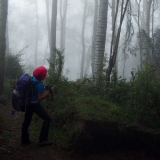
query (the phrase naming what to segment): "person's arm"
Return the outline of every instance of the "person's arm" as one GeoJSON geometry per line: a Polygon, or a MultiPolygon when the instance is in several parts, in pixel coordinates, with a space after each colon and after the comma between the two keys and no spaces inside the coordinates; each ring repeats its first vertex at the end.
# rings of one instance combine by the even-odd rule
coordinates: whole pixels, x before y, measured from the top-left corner
{"type": "Polygon", "coordinates": [[[41,101],[46,98],[49,94],[49,91],[44,92],[46,93],[38,93],[38,97],[39,101],[41,101]]]}
{"type": "Polygon", "coordinates": [[[53,91],[53,86],[52,88],[51,86],[50,91],[49,90],[44,93],[38,93],[38,97],[39,101],[41,101],[46,98],[49,94],[50,93],[53,91]]]}

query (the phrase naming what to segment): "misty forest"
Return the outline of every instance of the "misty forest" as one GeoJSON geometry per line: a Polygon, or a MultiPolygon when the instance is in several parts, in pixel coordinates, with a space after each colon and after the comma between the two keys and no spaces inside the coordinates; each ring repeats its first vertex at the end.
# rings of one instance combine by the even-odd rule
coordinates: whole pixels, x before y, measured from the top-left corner
{"type": "MultiPolygon", "coordinates": [[[[142,159],[146,157],[160,157],[159,151],[160,147],[160,38],[160,0],[26,0],[0,0],[0,105],[0,135],[0,155],[7,156],[14,154],[17,147],[19,145],[20,137],[12,137],[16,142],[7,140],[13,132],[6,132],[9,119],[17,124],[21,125],[24,117],[24,113],[17,113],[14,115],[9,115],[12,109],[11,100],[13,85],[22,74],[26,73],[32,76],[33,69],[39,66],[44,66],[48,69],[48,73],[47,77],[44,81],[45,84],[51,84],[54,88],[53,97],[49,97],[41,103],[52,118],[52,122],[50,134],[54,142],[54,147],[50,147],[51,154],[57,148],[74,153],[80,153],[85,158],[91,154],[96,153],[101,155],[105,153],[115,152],[119,151],[124,152],[136,152],[142,159]],[[52,106],[54,106],[54,112],[52,112],[52,106]]],[[[31,136],[36,139],[42,122],[34,114],[30,128],[31,136]]],[[[36,150],[36,144],[31,148],[25,149],[26,155],[29,154],[29,149],[36,150]]],[[[17,127],[17,132],[20,136],[21,129],[17,127]]],[[[23,151],[16,154],[18,156],[24,155],[23,151]]],[[[103,157],[97,159],[103,159],[103,157]]]]}

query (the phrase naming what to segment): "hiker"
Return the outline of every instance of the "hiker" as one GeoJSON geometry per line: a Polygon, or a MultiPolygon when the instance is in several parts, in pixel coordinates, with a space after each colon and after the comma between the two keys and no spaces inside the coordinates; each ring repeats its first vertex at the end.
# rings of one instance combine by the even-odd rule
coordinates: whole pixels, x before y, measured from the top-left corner
{"type": "Polygon", "coordinates": [[[31,143],[33,143],[34,142],[30,140],[28,130],[34,112],[35,113],[40,117],[40,118],[44,120],[42,126],[39,137],[39,144],[40,146],[47,145],[51,145],[52,143],[52,141],[48,140],[48,134],[50,123],[51,120],[49,115],[48,114],[41,105],[40,102],[44,99],[52,92],[53,88],[54,87],[50,87],[45,93],[44,90],[44,85],[42,81],[43,80],[44,80],[47,74],[47,69],[43,66],[38,66],[33,72],[33,76],[32,81],[39,81],[39,83],[35,83],[37,84],[33,86],[33,93],[30,100],[29,104],[26,107],[25,115],[24,120],[22,126],[22,134],[21,141],[22,145],[28,145],[31,143]]]}

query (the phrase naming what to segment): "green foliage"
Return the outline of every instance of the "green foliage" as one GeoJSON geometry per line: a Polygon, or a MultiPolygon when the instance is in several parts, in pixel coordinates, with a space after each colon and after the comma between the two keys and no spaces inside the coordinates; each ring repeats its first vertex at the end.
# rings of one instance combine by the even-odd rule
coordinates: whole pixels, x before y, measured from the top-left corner
{"type": "MultiPolygon", "coordinates": [[[[85,123],[89,122],[93,124],[97,122],[100,124],[114,124],[118,127],[120,132],[125,131],[125,127],[132,126],[136,126],[137,129],[142,130],[147,132],[151,131],[158,132],[160,131],[160,123],[159,119],[160,107],[159,108],[160,100],[160,95],[159,91],[160,85],[159,79],[155,72],[153,72],[153,67],[150,63],[145,63],[144,67],[136,72],[137,71],[133,71],[132,74],[134,81],[130,82],[126,82],[125,79],[120,78],[122,77],[117,78],[116,73],[112,73],[111,81],[109,86],[107,95],[104,94],[105,78],[104,76],[101,76],[98,81],[97,85],[95,85],[94,81],[90,78],[85,77],[74,82],[69,81],[67,78],[63,77],[59,78],[57,72],[49,72],[49,76],[47,77],[45,83],[53,84],[54,88],[53,96],[55,101],[53,103],[51,97],[49,97],[42,103],[53,120],[54,126],[51,122],[50,136],[54,138],[56,145],[61,147],[68,148],[74,145],[78,140],[81,135],[86,132],[85,123]],[[52,104],[55,108],[54,112],[51,112],[52,104]]],[[[33,129],[36,134],[33,134],[36,136],[40,129],[41,124],[38,118],[34,117],[33,129]]]]}
{"type": "Polygon", "coordinates": [[[19,56],[21,55],[13,55],[7,54],[5,60],[5,71],[4,86],[3,98],[7,101],[6,102],[10,102],[10,100],[8,101],[8,98],[10,98],[12,93],[12,87],[10,83],[10,80],[14,80],[18,78],[19,76],[23,74],[22,64],[21,66],[19,56]]]}
{"type": "Polygon", "coordinates": [[[129,87],[130,89],[129,83],[126,83],[126,80],[120,77],[119,78],[115,78],[114,73],[111,78],[111,80],[108,90],[106,98],[110,101],[118,104],[122,104],[126,103],[126,102],[128,99],[129,98],[127,93],[129,92],[129,87]]]}
{"type": "Polygon", "coordinates": [[[92,95],[98,95],[102,94],[103,91],[100,89],[102,87],[100,86],[104,84],[102,82],[99,78],[98,83],[100,84],[96,85],[95,84],[92,78],[89,78],[85,77],[81,79],[79,79],[73,83],[72,84],[74,88],[74,90],[75,90],[77,94],[82,95],[87,95],[85,96],[92,95]]]}
{"type": "MultiPolygon", "coordinates": [[[[154,70],[154,66],[149,63],[145,62],[142,69],[135,70],[131,73],[133,81],[131,82],[126,82],[126,80],[120,77],[118,79],[116,72],[112,72],[110,84],[108,90],[107,95],[104,94],[105,82],[105,76],[103,75],[98,79],[96,85],[92,78],[86,77],[73,82],[62,76],[61,77],[62,69],[61,67],[63,59],[61,55],[56,57],[58,58],[54,66],[51,62],[50,65],[52,66],[49,72],[49,76],[45,79],[45,83],[53,85],[54,89],[53,96],[54,98],[53,103],[51,97],[49,97],[41,103],[50,115],[53,121],[51,124],[50,133],[49,131],[50,137],[54,138],[56,145],[61,147],[68,148],[76,144],[80,136],[86,132],[85,124],[89,122],[90,123],[95,124],[96,121],[99,124],[103,124],[103,129],[107,123],[109,127],[109,125],[115,124],[114,126],[119,128],[119,131],[122,132],[126,127],[131,126],[136,126],[137,129],[149,132],[151,131],[158,132],[160,131],[160,123],[159,119],[160,113],[160,92],[159,94],[160,83],[159,78],[154,70]],[[54,112],[51,112],[52,104],[55,108],[54,112]],[[53,73],[53,68],[55,69],[53,73]]],[[[34,116],[32,126],[32,135],[36,138],[39,133],[41,127],[42,121],[36,116],[34,116]]],[[[6,77],[5,84],[5,95],[11,96],[11,90],[9,82],[6,77]]]]}
{"type": "Polygon", "coordinates": [[[17,77],[19,77],[23,72],[22,65],[20,63],[19,56],[17,55],[12,55],[8,54],[7,56],[6,54],[5,65],[5,77],[11,79],[17,79],[17,77]]]}
{"type": "MultiPolygon", "coordinates": [[[[48,78],[46,79],[46,83],[48,83],[53,84],[54,88],[54,102],[55,110],[53,114],[53,116],[49,110],[50,115],[54,117],[54,123],[56,138],[55,137],[56,144],[62,147],[67,148],[71,146],[76,143],[77,140],[83,131],[83,130],[78,124],[79,121],[91,121],[106,122],[110,121],[114,122],[122,118],[125,122],[125,118],[121,117],[121,115],[127,115],[125,114],[120,114],[122,113],[121,108],[107,101],[103,98],[104,93],[100,91],[101,89],[100,87],[104,86],[104,78],[101,78],[98,82],[102,84],[97,87],[92,79],[86,77],[80,80],[80,79],[75,82],[71,82],[67,80],[64,76],[61,80],[57,81],[58,80],[54,77],[55,76],[50,74],[48,78]]],[[[44,103],[44,106],[47,106],[47,103],[44,103]]]]}
{"type": "Polygon", "coordinates": [[[128,117],[132,117],[133,121],[133,122],[153,128],[159,128],[159,124],[160,108],[159,106],[160,102],[160,91],[159,93],[160,84],[159,77],[157,76],[153,65],[149,63],[145,62],[143,68],[138,70],[137,72],[133,71],[132,72],[132,76],[133,81],[131,82],[125,82],[125,80],[120,78],[116,80],[111,81],[108,93],[106,97],[108,100],[119,105],[124,106],[125,106],[125,110],[127,110],[127,115],[131,115],[128,117]]]}
{"type": "MultiPolygon", "coordinates": [[[[154,65],[158,72],[160,69],[160,45],[159,47],[160,41],[160,29],[158,28],[156,28],[153,33],[153,37],[151,39],[148,35],[145,31],[146,30],[141,30],[138,35],[140,48],[141,48],[142,55],[144,55],[145,56],[147,61],[150,61],[153,65],[154,63],[154,65]]],[[[136,49],[135,50],[136,52],[136,49]]]]}
{"type": "Polygon", "coordinates": [[[156,121],[158,120],[156,120],[159,116],[160,110],[159,106],[160,102],[160,94],[159,90],[160,86],[160,82],[158,77],[155,72],[153,65],[150,64],[146,62],[142,70],[138,70],[135,80],[131,84],[129,96],[129,101],[128,101],[132,108],[132,112],[138,114],[138,121],[146,125],[149,125],[150,127],[154,124],[154,126],[159,125],[156,121]],[[155,124],[153,123],[154,120],[155,124]]]}
{"type": "Polygon", "coordinates": [[[115,84],[113,85],[115,86],[110,86],[108,92],[107,96],[108,100],[113,101],[111,102],[122,104],[120,103],[124,104],[125,101],[129,98],[127,94],[125,93],[128,93],[129,89],[129,87],[126,83],[126,82],[122,80],[123,81],[119,81],[115,84]]]}
{"type": "Polygon", "coordinates": [[[153,51],[152,55],[153,61],[155,66],[158,71],[160,70],[160,44],[159,46],[160,42],[160,29],[158,28],[156,29],[155,29],[152,40],[153,44],[152,45],[152,53],[153,51]]]}
{"type": "Polygon", "coordinates": [[[150,46],[152,46],[152,42],[150,37],[148,35],[145,30],[142,29],[138,34],[139,42],[140,47],[139,45],[140,49],[141,47],[140,51],[142,52],[142,56],[143,54],[146,58],[146,60],[151,62],[152,56],[151,55],[152,51],[152,47],[150,46]]]}
{"type": "Polygon", "coordinates": [[[49,75],[50,73],[53,77],[54,74],[54,79],[60,80],[61,78],[62,73],[63,69],[64,60],[63,51],[58,50],[60,49],[55,49],[56,56],[55,61],[54,63],[49,60],[48,61],[50,66],[49,75]]]}
{"type": "Polygon", "coordinates": [[[10,100],[12,93],[12,88],[10,82],[8,78],[5,78],[4,81],[4,91],[3,96],[6,101],[6,102],[10,102],[9,98],[10,100]]]}

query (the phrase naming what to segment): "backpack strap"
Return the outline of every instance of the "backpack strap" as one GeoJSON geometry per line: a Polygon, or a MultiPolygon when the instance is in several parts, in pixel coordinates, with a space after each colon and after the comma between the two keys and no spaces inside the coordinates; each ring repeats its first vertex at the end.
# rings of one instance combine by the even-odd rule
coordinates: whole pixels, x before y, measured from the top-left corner
{"type": "Polygon", "coordinates": [[[42,83],[42,82],[36,79],[36,81],[33,81],[33,77],[31,77],[32,81],[32,86],[33,88],[36,84],[41,83],[42,83]]]}
{"type": "Polygon", "coordinates": [[[33,83],[33,88],[36,84],[41,83],[43,83],[41,81],[37,81],[33,83]]]}

